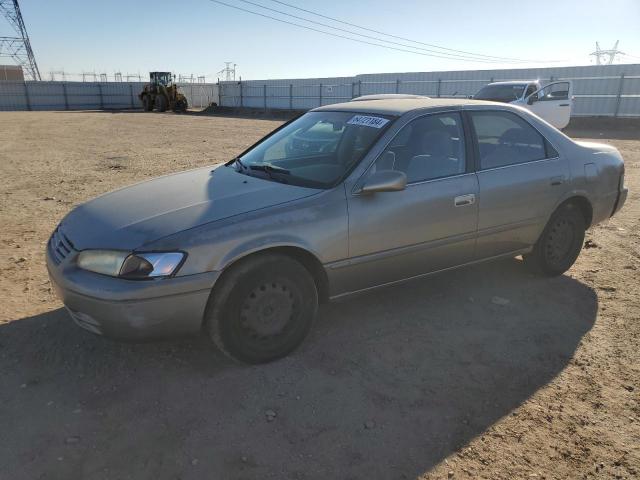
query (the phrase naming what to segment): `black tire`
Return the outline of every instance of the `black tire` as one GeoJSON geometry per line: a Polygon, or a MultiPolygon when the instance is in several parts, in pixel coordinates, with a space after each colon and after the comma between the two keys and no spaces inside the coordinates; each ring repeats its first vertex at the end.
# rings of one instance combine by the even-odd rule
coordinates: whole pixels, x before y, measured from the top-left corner
{"type": "Polygon", "coordinates": [[[174,106],[174,112],[179,113],[183,113],[187,111],[188,105],[186,100],[182,99],[176,102],[174,106]]]}
{"type": "Polygon", "coordinates": [[[536,243],[532,252],[523,256],[525,263],[535,271],[538,271],[548,276],[558,276],[567,271],[575,262],[581,251],[584,241],[586,226],[585,219],[579,208],[572,204],[565,204],[554,212],[540,237],[536,243]]]}
{"type": "Polygon", "coordinates": [[[223,275],[210,298],[205,317],[205,325],[208,333],[215,345],[224,353],[233,359],[246,363],[255,364],[269,362],[285,356],[294,350],[304,339],[312,327],[318,308],[318,293],[314,280],[304,266],[287,256],[274,253],[267,253],[242,260],[223,275]]]}
{"type": "Polygon", "coordinates": [[[148,95],[144,95],[142,100],[143,106],[144,111],[152,111],[153,109],[153,103],[151,97],[148,95]]]}
{"type": "Polygon", "coordinates": [[[167,99],[163,96],[165,95],[159,94],[161,95],[156,95],[155,102],[156,109],[160,112],[164,112],[167,110],[168,104],[167,99]]]}

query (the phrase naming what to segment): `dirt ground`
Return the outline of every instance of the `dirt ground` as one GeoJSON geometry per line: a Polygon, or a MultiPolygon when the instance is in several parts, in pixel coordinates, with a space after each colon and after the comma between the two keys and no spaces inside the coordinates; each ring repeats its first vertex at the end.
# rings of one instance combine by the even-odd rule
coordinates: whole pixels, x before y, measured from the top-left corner
{"type": "Polygon", "coordinates": [[[205,338],[143,344],[122,344],[91,335],[73,325],[48,284],[43,253],[49,234],[69,208],[98,194],[156,175],[226,160],[278,125],[280,121],[188,115],[87,112],[0,112],[0,465],[0,479],[424,479],[447,478],[526,479],[640,478],[640,131],[584,126],[569,132],[573,136],[613,143],[624,154],[630,197],[618,216],[588,232],[589,246],[569,273],[553,280],[530,275],[517,259],[467,268],[322,306],[317,323],[309,339],[290,357],[261,367],[236,366],[214,351],[205,338]],[[494,295],[510,300],[506,306],[492,303],[494,295]],[[269,421],[264,413],[270,409],[277,415],[269,421]]]}

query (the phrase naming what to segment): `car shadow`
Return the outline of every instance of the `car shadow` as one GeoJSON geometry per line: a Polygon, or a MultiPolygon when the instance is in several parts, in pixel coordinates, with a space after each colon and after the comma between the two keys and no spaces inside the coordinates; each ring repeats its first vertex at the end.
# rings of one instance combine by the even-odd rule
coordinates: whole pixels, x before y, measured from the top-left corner
{"type": "Polygon", "coordinates": [[[570,137],[576,139],[603,139],[603,141],[610,140],[640,140],[640,119],[627,117],[574,117],[564,132],[570,137]]]}
{"type": "Polygon", "coordinates": [[[290,357],[262,366],[238,366],[212,349],[204,338],[147,344],[124,344],[93,336],[74,326],[62,309],[0,325],[0,445],[0,478],[182,478],[252,479],[257,478],[325,479],[330,478],[414,478],[426,472],[519,406],[564,370],[585,333],[592,329],[599,304],[594,290],[567,275],[551,279],[530,275],[516,259],[462,269],[323,305],[311,337],[290,357]]]}

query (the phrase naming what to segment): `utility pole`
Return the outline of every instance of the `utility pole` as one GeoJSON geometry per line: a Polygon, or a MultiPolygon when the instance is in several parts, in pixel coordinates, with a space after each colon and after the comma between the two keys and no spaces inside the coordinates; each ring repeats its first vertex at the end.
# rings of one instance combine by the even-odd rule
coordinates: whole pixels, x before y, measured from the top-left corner
{"type": "Polygon", "coordinates": [[[41,81],[41,76],[31,46],[28,34],[19,7],[18,0],[0,0],[0,12],[14,29],[18,36],[0,36],[0,57],[11,57],[17,65],[21,66],[27,79],[41,81]]]}
{"type": "Polygon", "coordinates": [[[237,64],[236,64],[232,62],[225,62],[225,68],[218,72],[217,71],[217,75],[221,75],[224,79],[224,81],[235,81],[237,64]]]}
{"type": "Polygon", "coordinates": [[[624,55],[624,53],[618,49],[619,40],[616,41],[612,49],[606,50],[602,50],[599,45],[599,42],[596,42],[596,50],[589,55],[595,56],[597,65],[602,65],[604,64],[611,65],[615,60],[616,55],[624,55]]]}

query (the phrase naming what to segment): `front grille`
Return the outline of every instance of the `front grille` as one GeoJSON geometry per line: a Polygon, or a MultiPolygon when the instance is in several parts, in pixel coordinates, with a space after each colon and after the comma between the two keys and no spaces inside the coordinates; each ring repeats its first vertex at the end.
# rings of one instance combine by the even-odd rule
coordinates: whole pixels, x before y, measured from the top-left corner
{"type": "Polygon", "coordinates": [[[58,226],[50,238],[48,245],[49,251],[54,262],[54,263],[59,264],[72,253],[77,252],[73,244],[65,234],[61,230],[60,226],[58,226]]]}

